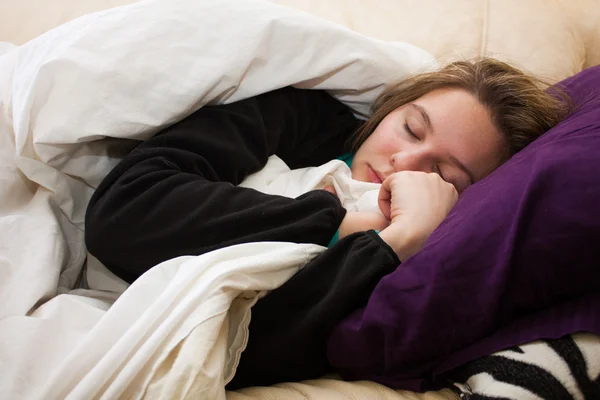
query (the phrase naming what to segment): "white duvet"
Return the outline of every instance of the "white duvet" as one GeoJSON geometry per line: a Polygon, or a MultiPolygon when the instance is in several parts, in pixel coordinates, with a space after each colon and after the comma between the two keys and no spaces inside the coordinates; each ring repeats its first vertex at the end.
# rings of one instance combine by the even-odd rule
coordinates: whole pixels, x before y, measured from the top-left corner
{"type": "Polygon", "coordinates": [[[226,396],[223,385],[232,375],[246,339],[250,307],[260,295],[280,285],[322,250],[321,246],[286,243],[252,243],[224,249],[197,257],[181,257],[159,264],[128,288],[91,257],[83,273],[87,255],[82,234],[86,205],[95,187],[132,144],[128,139],[143,139],[208,103],[231,102],[288,85],[328,90],[362,115],[368,112],[369,104],[386,82],[435,66],[430,54],[405,44],[378,41],[309,15],[259,0],[166,0],[142,2],[80,18],[17,48],[0,47],[0,63],[0,399],[178,398],[220,399],[226,396]]]}
{"type": "Polygon", "coordinates": [[[332,160],[320,166],[294,169],[290,169],[285,162],[275,155],[272,155],[262,170],[247,177],[239,186],[254,188],[264,193],[296,198],[310,190],[317,189],[322,189],[329,186],[334,189],[342,204],[347,211],[357,211],[381,213],[378,204],[378,197],[381,184],[357,181],[352,178],[351,169],[341,160],[332,160]]]}

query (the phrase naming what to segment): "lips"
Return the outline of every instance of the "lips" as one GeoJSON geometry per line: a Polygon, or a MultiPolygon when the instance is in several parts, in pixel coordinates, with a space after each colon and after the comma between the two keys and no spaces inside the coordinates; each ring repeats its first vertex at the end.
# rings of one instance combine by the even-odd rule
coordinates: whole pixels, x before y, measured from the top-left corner
{"type": "Polygon", "coordinates": [[[368,167],[368,176],[369,180],[373,183],[381,184],[382,182],[382,180],[380,176],[369,166],[368,167]]]}

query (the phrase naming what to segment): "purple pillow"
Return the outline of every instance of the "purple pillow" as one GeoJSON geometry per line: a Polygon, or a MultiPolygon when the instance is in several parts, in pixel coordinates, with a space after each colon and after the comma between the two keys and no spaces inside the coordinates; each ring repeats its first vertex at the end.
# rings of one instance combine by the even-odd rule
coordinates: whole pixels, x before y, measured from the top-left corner
{"type": "Polygon", "coordinates": [[[328,346],[329,362],[347,379],[369,379],[394,387],[417,390],[431,387],[437,375],[460,364],[507,347],[542,338],[551,339],[579,331],[589,331],[600,334],[600,66],[584,71],[562,82],[577,108],[567,119],[541,137],[488,177],[465,191],[448,217],[431,236],[422,251],[410,258],[378,284],[365,308],[357,311],[339,324],[331,335],[328,346]]]}

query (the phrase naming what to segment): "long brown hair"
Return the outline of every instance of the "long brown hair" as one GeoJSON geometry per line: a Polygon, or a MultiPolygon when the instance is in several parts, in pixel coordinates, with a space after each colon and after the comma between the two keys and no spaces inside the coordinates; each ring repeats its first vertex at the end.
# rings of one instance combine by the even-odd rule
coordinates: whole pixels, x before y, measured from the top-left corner
{"type": "Polygon", "coordinates": [[[364,142],[386,116],[397,108],[409,103],[434,90],[451,87],[461,89],[471,94],[488,109],[492,122],[506,136],[506,159],[519,151],[563,119],[571,109],[571,103],[568,96],[557,85],[548,90],[549,84],[508,64],[492,58],[480,58],[475,60],[454,62],[437,71],[419,74],[389,85],[377,98],[372,108],[372,115],[359,129],[354,137],[353,146],[356,149],[364,142]]]}

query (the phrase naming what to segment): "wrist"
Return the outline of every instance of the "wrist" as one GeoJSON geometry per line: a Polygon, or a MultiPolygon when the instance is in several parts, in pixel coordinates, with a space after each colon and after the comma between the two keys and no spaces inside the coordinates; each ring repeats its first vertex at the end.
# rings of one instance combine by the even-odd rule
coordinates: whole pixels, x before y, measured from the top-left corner
{"type": "Polygon", "coordinates": [[[420,235],[414,233],[409,229],[393,224],[380,232],[379,235],[383,241],[385,241],[394,251],[402,262],[419,251],[423,246],[423,241],[420,235]]]}
{"type": "Polygon", "coordinates": [[[356,230],[356,216],[354,212],[347,212],[338,229],[338,235],[339,239],[343,238],[355,232],[356,230]]]}

